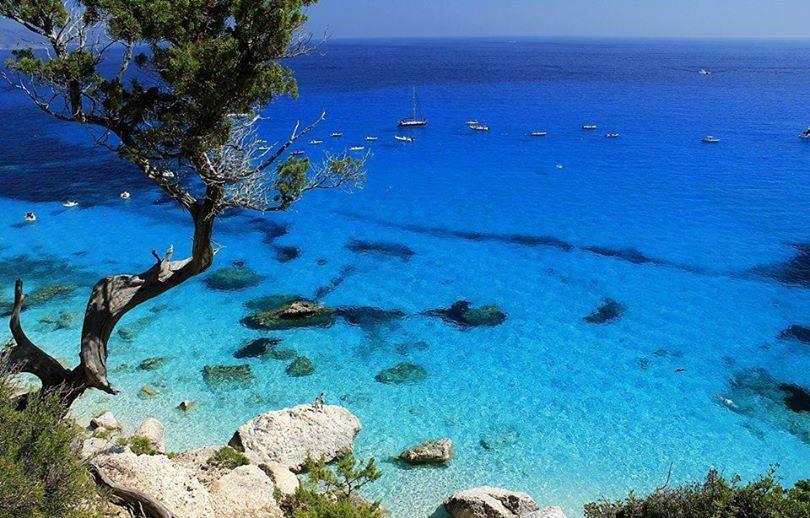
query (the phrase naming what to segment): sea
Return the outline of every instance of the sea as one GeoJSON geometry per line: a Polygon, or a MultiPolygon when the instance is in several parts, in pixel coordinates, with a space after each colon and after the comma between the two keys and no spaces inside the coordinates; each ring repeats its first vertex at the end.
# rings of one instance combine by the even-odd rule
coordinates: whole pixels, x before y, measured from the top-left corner
{"type": "MultiPolygon", "coordinates": [[[[120,394],[87,393],[74,410],[80,420],[109,409],[130,431],[147,415],[163,421],[170,451],[226,443],[239,425],[261,412],[312,402],[322,392],[328,404],[344,405],[364,423],[355,447],[358,459],[376,458],[384,476],[364,491],[400,518],[430,516],[452,492],[488,484],[528,493],[541,505],[560,505],[569,516],[582,516],[584,503],[701,479],[710,469],[751,481],[774,465],[786,486],[810,475],[810,346],[795,326],[810,326],[810,142],[798,137],[810,124],[810,41],[771,41],[426,39],[422,40],[334,40],[289,63],[300,83],[298,99],[280,98],[265,110],[260,132],[269,144],[285,142],[298,121],[304,127],[326,111],[326,120],[294,146],[317,164],[354,146],[365,146],[368,179],[363,189],[312,192],[284,213],[225,213],[214,230],[219,252],[211,271],[128,313],[109,342],[109,377],[120,394]],[[297,295],[342,310],[332,326],[269,332],[243,326],[249,301],[272,295],[297,295]],[[456,456],[444,467],[407,467],[394,460],[402,450],[426,440],[452,438],[456,456]],[[233,357],[244,344],[263,337],[312,360],[313,374],[288,376],[289,359],[233,357]],[[481,327],[429,313],[461,301],[475,308],[496,305],[506,318],[481,327]],[[254,379],[232,385],[205,382],[204,366],[249,364],[254,379]],[[427,127],[398,130],[397,120],[412,115],[414,93],[427,127]],[[211,275],[233,267],[248,281],[234,287],[211,275]],[[412,375],[393,384],[383,371],[404,363],[412,375]],[[197,404],[189,413],[176,409],[184,399],[197,404]],[[471,119],[489,127],[489,132],[469,129],[471,119]]],[[[0,303],[11,300],[15,278],[51,297],[23,312],[23,324],[35,343],[70,366],[77,364],[81,321],[90,287],[105,274],[142,272],[154,262],[151,251],[174,246],[176,258],[190,251],[190,219],[115,154],[94,144],[97,133],[48,118],[18,92],[4,86],[0,104],[0,303]],[[37,223],[24,223],[25,212],[35,212],[37,223]]]]}

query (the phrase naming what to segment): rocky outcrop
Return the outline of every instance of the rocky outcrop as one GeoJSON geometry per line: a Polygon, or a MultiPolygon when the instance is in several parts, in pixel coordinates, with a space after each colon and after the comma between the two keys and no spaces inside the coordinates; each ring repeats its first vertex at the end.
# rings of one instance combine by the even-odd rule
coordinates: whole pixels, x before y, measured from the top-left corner
{"type": "Polygon", "coordinates": [[[806,344],[810,344],[810,327],[794,324],[785,329],[779,334],[779,338],[785,340],[795,340],[806,344]]]}
{"type": "Polygon", "coordinates": [[[498,305],[492,305],[473,307],[468,301],[457,301],[448,308],[442,308],[429,311],[425,314],[429,316],[435,316],[463,328],[480,327],[493,327],[501,324],[507,319],[507,315],[498,305]]]}
{"type": "Polygon", "coordinates": [[[382,370],[375,376],[375,380],[384,384],[416,384],[424,381],[427,376],[427,371],[422,366],[407,362],[402,362],[392,367],[382,370]]]}
{"type": "Polygon", "coordinates": [[[121,429],[121,425],[113,415],[111,412],[107,411],[94,418],[90,422],[90,427],[95,430],[96,429],[104,429],[112,431],[121,429]]]}
{"type": "Polygon", "coordinates": [[[325,457],[327,461],[333,460],[342,454],[353,450],[353,442],[362,427],[360,421],[345,408],[337,406],[327,406],[317,409],[310,405],[303,405],[295,407],[261,414],[238,428],[229,444],[233,447],[244,452],[251,461],[258,464],[276,462],[295,472],[300,471],[308,457],[317,458],[325,457]]]}
{"type": "Polygon", "coordinates": [[[242,319],[242,324],[251,329],[270,330],[285,330],[306,327],[329,327],[335,323],[335,311],[316,302],[302,298],[268,297],[257,301],[253,301],[247,306],[261,308],[242,319]]]}
{"type": "Polygon", "coordinates": [[[583,318],[585,322],[593,324],[603,324],[615,321],[622,317],[626,310],[626,307],[622,304],[610,298],[607,298],[602,301],[601,305],[590,314],[583,318]]]}
{"type": "Polygon", "coordinates": [[[277,488],[282,495],[293,495],[298,489],[300,482],[296,475],[286,467],[276,462],[262,463],[258,466],[271,478],[277,488]]]}
{"type": "Polygon", "coordinates": [[[540,508],[529,495],[493,487],[480,487],[455,493],[445,501],[444,506],[449,515],[453,518],[537,518],[540,508]]]}
{"type": "Polygon", "coordinates": [[[150,417],[144,420],[138,427],[133,434],[133,436],[147,439],[155,450],[159,452],[165,452],[165,431],[163,425],[156,419],[150,417]]]}
{"type": "Polygon", "coordinates": [[[253,374],[250,365],[244,364],[240,365],[208,365],[204,366],[202,373],[206,383],[213,386],[224,384],[243,384],[253,380],[253,374]]]}
{"type": "Polygon", "coordinates": [[[241,262],[237,262],[229,267],[223,268],[203,278],[203,281],[210,289],[220,291],[239,291],[256,286],[262,282],[263,277],[241,262]]]}
{"type": "Polygon", "coordinates": [[[238,467],[224,475],[211,485],[210,492],[214,513],[219,518],[282,518],[284,515],[278,506],[274,498],[274,485],[271,479],[258,467],[254,465],[247,465],[238,467]]]}
{"type": "Polygon", "coordinates": [[[292,377],[302,377],[310,375],[314,373],[315,367],[312,361],[308,358],[304,356],[298,356],[286,367],[285,372],[292,377]]]}
{"type": "Polygon", "coordinates": [[[404,451],[399,456],[399,460],[406,463],[414,465],[440,465],[447,464],[451,459],[453,455],[453,442],[449,439],[441,439],[427,441],[404,451]]]}

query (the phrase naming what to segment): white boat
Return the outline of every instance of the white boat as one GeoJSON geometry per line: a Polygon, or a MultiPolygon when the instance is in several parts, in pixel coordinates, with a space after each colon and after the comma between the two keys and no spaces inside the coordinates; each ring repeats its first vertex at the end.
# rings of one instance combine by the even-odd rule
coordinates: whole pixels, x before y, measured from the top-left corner
{"type": "Polygon", "coordinates": [[[530,135],[532,137],[543,137],[547,136],[548,133],[545,131],[533,131],[535,132],[531,132],[530,135]]]}
{"type": "Polygon", "coordinates": [[[582,126],[583,131],[584,130],[595,130],[599,127],[595,124],[586,124],[582,126]]]}
{"type": "Polygon", "coordinates": [[[28,212],[27,214],[26,212],[25,218],[24,218],[26,222],[35,222],[37,218],[36,219],[36,215],[32,212],[28,212]]]}
{"type": "Polygon", "coordinates": [[[414,140],[412,137],[406,136],[398,136],[398,135],[394,137],[395,139],[396,140],[400,142],[406,142],[410,143],[415,141],[414,140]]]}
{"type": "Polygon", "coordinates": [[[126,191],[124,191],[119,195],[122,200],[126,200],[130,198],[130,193],[126,191]]]}
{"type": "Polygon", "coordinates": [[[475,131],[480,131],[485,132],[490,130],[489,126],[482,124],[473,124],[475,125],[470,125],[469,128],[475,131]]]}
{"type": "Polygon", "coordinates": [[[351,152],[360,152],[365,150],[365,147],[363,146],[353,146],[348,148],[348,150],[351,152]]]}
{"type": "Polygon", "coordinates": [[[810,140],[810,127],[808,127],[800,136],[800,138],[806,140],[810,140]]]}
{"type": "Polygon", "coordinates": [[[311,145],[319,145],[323,143],[323,140],[312,140],[308,143],[311,145]]]}
{"type": "Polygon", "coordinates": [[[366,136],[365,139],[365,141],[372,142],[374,142],[378,140],[378,137],[374,136],[366,136]]]}
{"type": "Polygon", "coordinates": [[[398,122],[398,127],[422,127],[427,125],[427,120],[418,116],[416,93],[416,90],[414,86],[413,93],[413,116],[410,118],[403,119],[398,122]]]}
{"type": "Polygon", "coordinates": [[[618,133],[607,133],[605,136],[605,138],[610,139],[615,139],[620,137],[620,134],[618,133]]]}
{"type": "Polygon", "coordinates": [[[75,207],[79,205],[78,202],[73,201],[71,200],[67,200],[67,201],[63,203],[63,206],[67,208],[70,208],[75,207]]]}
{"type": "Polygon", "coordinates": [[[705,137],[702,141],[704,143],[719,143],[720,139],[711,135],[705,137]]]}
{"type": "Polygon", "coordinates": [[[161,174],[164,179],[171,179],[175,177],[175,175],[173,172],[169,171],[165,171],[161,174]]]}
{"type": "Polygon", "coordinates": [[[292,156],[301,156],[305,154],[306,153],[302,150],[296,150],[291,153],[292,156]]]}
{"type": "Polygon", "coordinates": [[[468,126],[477,125],[479,124],[479,121],[477,120],[469,120],[464,123],[468,126]]]}
{"type": "Polygon", "coordinates": [[[701,75],[707,76],[712,74],[711,73],[709,70],[708,70],[704,68],[702,68],[697,72],[701,75]]]}
{"type": "Polygon", "coordinates": [[[334,132],[329,135],[334,138],[339,138],[343,136],[343,133],[339,132],[334,132]]]}

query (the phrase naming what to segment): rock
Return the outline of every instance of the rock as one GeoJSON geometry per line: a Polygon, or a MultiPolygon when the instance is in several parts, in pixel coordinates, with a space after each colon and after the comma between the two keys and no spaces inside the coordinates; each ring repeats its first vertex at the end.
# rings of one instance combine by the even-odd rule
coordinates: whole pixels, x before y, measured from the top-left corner
{"type": "Polygon", "coordinates": [[[275,462],[261,463],[259,467],[270,477],[274,484],[281,494],[286,496],[295,494],[301,482],[294,473],[284,466],[275,462]]]}
{"type": "Polygon", "coordinates": [[[315,367],[311,360],[304,356],[297,356],[293,362],[289,364],[285,370],[288,375],[292,377],[301,377],[310,375],[315,372],[315,367]]]}
{"type": "Polygon", "coordinates": [[[284,361],[292,359],[297,357],[298,355],[297,351],[291,348],[275,346],[268,350],[265,356],[266,358],[270,358],[276,360],[280,360],[284,361]]]}
{"type": "Polygon", "coordinates": [[[364,306],[343,306],[335,309],[336,316],[343,318],[349,325],[361,327],[366,329],[379,327],[386,325],[390,325],[396,321],[403,319],[407,315],[402,310],[390,310],[376,307],[364,306]]]}
{"type": "Polygon", "coordinates": [[[151,314],[134,321],[125,326],[118,329],[118,336],[123,340],[128,341],[132,341],[150,325],[158,319],[159,315],[155,314],[151,314]]]}
{"type": "Polygon", "coordinates": [[[254,379],[250,365],[243,364],[241,365],[208,365],[203,367],[203,378],[209,385],[246,383],[254,379]]]}
{"type": "Polygon", "coordinates": [[[148,358],[144,360],[139,364],[138,369],[147,371],[154,370],[158,369],[171,359],[171,357],[165,356],[158,357],[154,357],[148,358]]]}
{"type": "Polygon", "coordinates": [[[253,465],[245,465],[237,468],[225,474],[211,486],[210,491],[214,511],[217,518],[283,518],[284,515],[278,506],[274,498],[274,484],[267,474],[258,467],[253,465]]]}
{"type": "Polygon", "coordinates": [[[805,413],[810,412],[810,390],[796,384],[788,383],[779,383],[779,388],[784,394],[784,404],[792,411],[798,413],[805,413]]]}
{"type": "Polygon", "coordinates": [[[198,479],[188,470],[162,455],[136,455],[127,449],[119,449],[98,455],[93,462],[113,481],[125,486],[141,490],[162,503],[178,518],[216,518],[209,492],[198,479]]]}
{"type": "Polygon", "coordinates": [[[121,426],[111,412],[107,411],[94,418],[90,422],[90,427],[93,429],[120,430],[121,426]]]}
{"type": "Polygon", "coordinates": [[[147,385],[142,386],[137,396],[142,399],[147,399],[159,396],[159,392],[152,386],[147,384],[147,385]]]}
{"type": "Polygon", "coordinates": [[[586,322],[594,324],[602,324],[614,321],[620,318],[626,310],[626,307],[622,304],[610,298],[606,298],[598,308],[592,313],[582,319],[586,322]]]}
{"type": "Polygon", "coordinates": [[[491,487],[479,487],[454,494],[445,501],[444,506],[449,515],[453,518],[510,518],[537,517],[536,512],[541,510],[528,494],[516,493],[504,489],[491,487]]]}
{"type": "Polygon", "coordinates": [[[542,507],[537,515],[532,515],[532,518],[567,518],[563,511],[560,507],[556,506],[542,507]]]}
{"type": "Polygon", "coordinates": [[[35,289],[26,295],[24,302],[24,307],[31,307],[43,305],[53,300],[59,299],[63,299],[71,295],[79,287],[75,284],[58,284],[42,287],[35,289]]]}
{"type": "Polygon", "coordinates": [[[381,383],[388,384],[415,384],[423,381],[427,375],[427,371],[422,367],[413,363],[403,362],[390,368],[382,370],[375,376],[375,380],[381,383]]]}
{"type": "MultiPolygon", "coordinates": [[[[83,459],[90,459],[102,453],[117,447],[117,440],[112,437],[107,437],[92,436],[85,438],[82,442],[82,446],[80,452],[80,457],[83,459]]],[[[102,431],[107,429],[98,429],[102,431]]]]}
{"type": "Polygon", "coordinates": [[[207,276],[203,280],[207,286],[211,289],[219,291],[238,291],[259,285],[264,278],[248,267],[241,263],[236,263],[229,267],[221,269],[207,276]]]}
{"type": "Polygon", "coordinates": [[[453,455],[453,442],[449,439],[440,439],[427,441],[412,448],[404,451],[399,455],[399,459],[407,464],[420,465],[429,464],[433,465],[438,464],[447,464],[451,459],[453,455]]]}
{"type": "Polygon", "coordinates": [[[465,301],[457,301],[448,308],[442,308],[426,312],[427,316],[436,316],[448,322],[464,328],[477,327],[493,327],[501,324],[506,320],[507,316],[505,312],[497,305],[490,305],[473,308],[469,302],[465,301]]]}
{"type": "Polygon", "coordinates": [[[221,447],[207,446],[206,447],[196,448],[182,452],[173,457],[173,462],[177,465],[187,470],[195,476],[207,488],[211,486],[223,473],[220,469],[210,464],[210,460],[221,447]]]}
{"type": "Polygon", "coordinates": [[[264,356],[270,350],[280,343],[281,343],[281,339],[259,338],[248,343],[233,353],[233,357],[237,359],[255,358],[264,356]]]}
{"type": "Polygon", "coordinates": [[[325,406],[321,409],[315,409],[310,405],[301,405],[295,407],[261,414],[239,427],[229,444],[236,449],[242,451],[253,462],[258,464],[276,462],[295,472],[300,471],[308,456],[315,458],[325,457],[327,461],[332,461],[344,453],[353,451],[353,442],[362,427],[360,421],[345,408],[337,406],[325,406]]]}
{"type": "Polygon", "coordinates": [[[275,246],[276,255],[276,259],[281,263],[286,263],[294,260],[300,257],[302,251],[296,247],[292,246],[275,246]]]}
{"type": "Polygon", "coordinates": [[[188,400],[184,400],[179,404],[177,408],[185,412],[188,412],[197,406],[197,403],[193,401],[188,400]]]}
{"type": "Polygon", "coordinates": [[[39,322],[43,324],[50,325],[54,331],[74,328],[76,326],[78,318],[78,313],[74,312],[68,312],[62,311],[56,316],[47,316],[40,319],[39,322]]]}
{"type": "Polygon", "coordinates": [[[405,245],[397,243],[357,240],[353,239],[345,247],[354,253],[361,254],[371,254],[384,257],[394,257],[406,262],[410,260],[411,257],[415,255],[414,251],[405,245]]]}
{"type": "Polygon", "coordinates": [[[779,334],[779,339],[790,340],[796,340],[806,344],[810,344],[810,327],[808,327],[797,325],[791,325],[779,334]]]}
{"type": "Polygon", "coordinates": [[[149,417],[142,422],[137,428],[132,436],[146,438],[156,450],[161,453],[165,452],[165,431],[161,422],[156,419],[149,417]]]}
{"type": "Polygon", "coordinates": [[[291,301],[279,299],[279,303],[274,306],[270,306],[265,309],[254,312],[242,319],[242,324],[251,329],[276,330],[285,330],[304,327],[329,327],[333,325],[335,320],[335,311],[313,301],[301,298],[297,298],[291,301]]]}

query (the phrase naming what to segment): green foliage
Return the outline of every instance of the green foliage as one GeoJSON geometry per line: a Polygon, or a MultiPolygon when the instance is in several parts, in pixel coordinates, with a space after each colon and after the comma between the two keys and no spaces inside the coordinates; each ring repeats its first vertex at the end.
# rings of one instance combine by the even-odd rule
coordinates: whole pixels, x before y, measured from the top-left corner
{"type": "Polygon", "coordinates": [[[773,467],[767,474],[752,482],[741,486],[739,477],[735,476],[728,481],[715,470],[710,470],[703,483],[693,483],[672,489],[666,488],[660,489],[645,497],[640,497],[632,493],[624,500],[613,502],[605,500],[587,504],[584,511],[588,518],[805,518],[810,517],[810,480],[799,481],[793,489],[782,488],[776,475],[776,471],[773,467]]]}
{"type": "Polygon", "coordinates": [[[208,460],[208,464],[221,469],[232,470],[236,468],[250,463],[249,459],[243,454],[237,451],[233,448],[229,446],[224,446],[216,451],[212,457],[208,460]]]}
{"type": "Polygon", "coordinates": [[[295,518],[381,518],[383,514],[379,503],[371,503],[361,498],[357,492],[360,488],[380,478],[382,474],[378,469],[373,458],[364,465],[358,463],[352,454],[348,454],[337,462],[334,470],[327,466],[324,458],[317,461],[308,458],[304,468],[308,476],[308,481],[300,486],[293,497],[284,504],[295,518]]]}
{"type": "Polygon", "coordinates": [[[137,436],[133,436],[131,437],[123,437],[118,439],[117,444],[120,446],[127,446],[137,455],[160,455],[161,453],[155,449],[153,444],[148,438],[137,436]]]}
{"type": "Polygon", "coordinates": [[[32,517],[36,518],[65,517],[75,518],[97,516],[98,498],[93,481],[79,457],[78,449],[80,429],[62,419],[64,409],[55,397],[31,397],[24,409],[18,410],[6,375],[0,372],[0,518],[32,517]]]}

